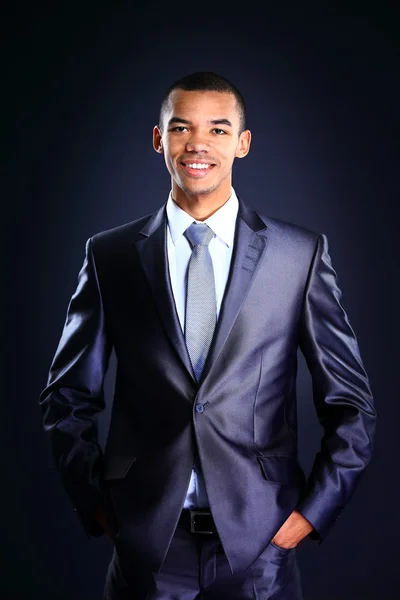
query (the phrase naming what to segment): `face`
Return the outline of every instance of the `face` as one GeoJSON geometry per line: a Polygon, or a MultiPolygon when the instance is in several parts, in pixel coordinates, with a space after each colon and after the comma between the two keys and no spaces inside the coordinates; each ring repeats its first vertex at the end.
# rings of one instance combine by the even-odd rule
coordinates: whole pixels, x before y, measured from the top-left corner
{"type": "Polygon", "coordinates": [[[187,199],[198,199],[202,197],[216,201],[226,201],[231,194],[232,167],[235,157],[241,158],[247,155],[250,145],[251,133],[247,130],[239,135],[240,119],[235,96],[230,93],[220,92],[175,90],[171,93],[169,105],[160,128],[156,126],[153,133],[153,144],[156,151],[162,153],[172,180],[172,192],[174,200],[178,201],[183,196],[187,199]]]}

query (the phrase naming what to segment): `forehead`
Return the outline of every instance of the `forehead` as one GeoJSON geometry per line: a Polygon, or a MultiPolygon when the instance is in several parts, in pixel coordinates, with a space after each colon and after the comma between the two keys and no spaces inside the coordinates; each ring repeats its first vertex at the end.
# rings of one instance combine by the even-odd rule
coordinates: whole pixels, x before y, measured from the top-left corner
{"type": "Polygon", "coordinates": [[[167,109],[165,114],[168,120],[171,116],[181,117],[191,121],[196,121],[209,120],[221,118],[226,118],[238,125],[240,120],[236,98],[232,93],[211,91],[187,91],[178,89],[173,91],[170,95],[167,109]]]}

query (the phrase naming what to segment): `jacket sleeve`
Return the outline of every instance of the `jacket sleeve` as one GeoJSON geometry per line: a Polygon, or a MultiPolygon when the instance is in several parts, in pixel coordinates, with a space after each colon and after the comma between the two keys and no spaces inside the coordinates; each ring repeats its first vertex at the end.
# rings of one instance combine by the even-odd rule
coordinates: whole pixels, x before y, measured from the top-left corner
{"type": "Polygon", "coordinates": [[[376,419],[373,399],[367,375],[363,366],[357,341],[341,302],[341,293],[328,251],[328,243],[325,235],[321,235],[318,240],[305,292],[300,335],[300,347],[304,355],[312,378],[314,403],[319,421],[323,428],[320,450],[317,454],[304,492],[296,509],[304,515],[315,528],[310,537],[322,541],[326,536],[348,502],[372,456],[376,419]]]}
{"type": "Polygon", "coordinates": [[[106,329],[101,296],[92,249],[92,243],[90,238],[86,245],[86,256],[79,275],[77,288],[69,303],[64,329],[50,369],[47,385],[40,395],[39,401],[43,414],[43,426],[50,439],[54,459],[67,493],[74,506],[88,537],[101,535],[103,530],[93,517],[98,508],[102,507],[107,503],[102,488],[102,477],[103,457],[98,438],[96,414],[104,409],[103,383],[111,351],[111,344],[106,329]]]}

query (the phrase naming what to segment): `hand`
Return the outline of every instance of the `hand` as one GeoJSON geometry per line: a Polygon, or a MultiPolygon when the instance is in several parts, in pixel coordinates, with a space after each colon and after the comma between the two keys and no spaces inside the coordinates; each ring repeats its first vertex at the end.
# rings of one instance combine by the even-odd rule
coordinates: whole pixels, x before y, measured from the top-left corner
{"type": "Polygon", "coordinates": [[[278,546],[284,549],[290,549],[296,547],[298,543],[310,533],[314,528],[308,520],[298,511],[294,510],[275,535],[271,541],[278,546]]]}
{"type": "Polygon", "coordinates": [[[95,517],[95,519],[101,526],[110,539],[114,542],[114,539],[107,522],[106,515],[104,509],[100,509],[96,512],[95,517]]]}

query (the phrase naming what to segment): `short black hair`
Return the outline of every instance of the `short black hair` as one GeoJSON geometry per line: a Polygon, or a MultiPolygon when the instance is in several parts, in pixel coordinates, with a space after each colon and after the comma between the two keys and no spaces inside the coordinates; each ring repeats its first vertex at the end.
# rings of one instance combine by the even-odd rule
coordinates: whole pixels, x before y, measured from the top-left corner
{"type": "Polygon", "coordinates": [[[236,99],[240,120],[240,127],[239,133],[242,133],[246,128],[246,107],[244,99],[239,90],[229,81],[224,77],[215,73],[203,71],[204,72],[197,72],[186,75],[173,83],[165,92],[161,105],[159,119],[159,126],[162,130],[163,117],[167,107],[170,95],[174,90],[178,89],[186,91],[213,91],[230,93],[234,95],[236,99]]]}

